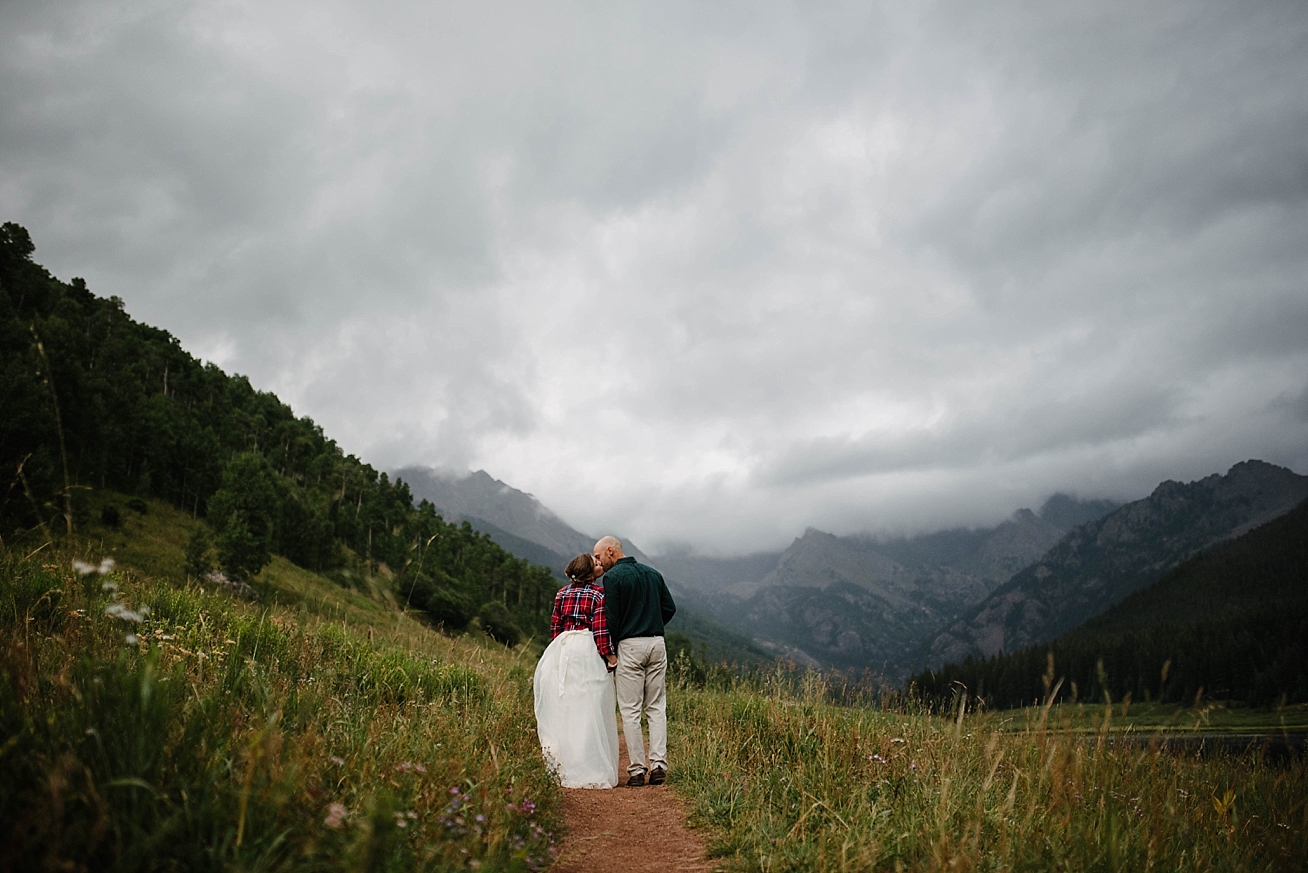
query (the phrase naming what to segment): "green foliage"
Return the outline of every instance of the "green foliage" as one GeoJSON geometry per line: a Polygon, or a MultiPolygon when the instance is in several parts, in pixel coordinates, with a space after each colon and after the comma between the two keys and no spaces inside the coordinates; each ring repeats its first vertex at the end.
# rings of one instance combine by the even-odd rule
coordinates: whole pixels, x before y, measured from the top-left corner
{"type": "Polygon", "coordinates": [[[192,587],[181,588],[122,574],[78,576],[0,551],[0,805],[0,867],[7,869],[220,870],[395,870],[429,869],[538,870],[550,863],[559,799],[534,736],[530,684],[511,660],[396,620],[376,606],[379,629],[360,632],[283,609],[254,609],[192,587]]]}
{"type": "Polygon", "coordinates": [[[212,554],[214,545],[212,536],[207,525],[200,523],[195,526],[188,539],[185,554],[184,570],[187,576],[193,578],[198,578],[213,569],[212,554]]]}
{"type": "Polygon", "coordinates": [[[1107,742],[1106,718],[1088,735],[1071,733],[1039,712],[1014,729],[1009,717],[950,714],[943,718],[887,700],[879,707],[848,707],[829,703],[832,693],[817,676],[777,675],[763,679],[726,681],[712,676],[704,688],[675,683],[669,691],[670,781],[692,804],[692,823],[704,831],[722,869],[737,871],[952,870],[1296,870],[1308,854],[1308,763],[1301,756],[1275,765],[1258,754],[1196,756],[1163,752],[1147,745],[1107,742]]]}
{"type": "MultiPolygon", "coordinates": [[[[520,629],[544,635],[556,586],[548,571],[513,557],[471,526],[447,524],[427,502],[415,506],[408,487],[343,452],[311,419],[299,418],[273,394],[255,391],[246,379],[196,361],[169,333],[133,321],[118,298],[97,298],[80,278],[64,284],[34,262],[31,238],[21,226],[7,223],[0,232],[0,429],[0,483],[14,479],[21,463],[28,489],[18,482],[0,498],[0,535],[37,548],[65,513],[59,430],[47,375],[57,391],[74,495],[89,488],[135,495],[126,505],[143,514],[155,498],[210,522],[228,568],[253,575],[275,554],[313,572],[340,568],[357,557],[365,581],[394,579],[402,601],[419,575],[447,594],[434,608],[450,628],[466,625],[464,605],[499,599],[520,629]],[[32,331],[41,337],[51,372],[42,376],[32,331]]],[[[431,596],[411,600],[413,607],[426,609],[431,596]]]]}
{"type": "Polygon", "coordinates": [[[240,516],[238,512],[232,511],[221,526],[216,542],[219,561],[226,573],[232,578],[243,579],[257,575],[271,560],[271,554],[268,549],[266,540],[252,532],[246,522],[240,516]]]}
{"type": "Polygon", "coordinates": [[[436,589],[425,599],[423,607],[433,621],[438,623],[450,630],[461,630],[467,627],[474,613],[472,603],[467,596],[451,589],[436,589]]]}
{"type": "Polygon", "coordinates": [[[102,507],[100,515],[100,522],[107,527],[115,529],[121,527],[121,515],[118,507],[113,504],[107,504],[102,507]]]}
{"type": "Polygon", "coordinates": [[[248,452],[234,455],[224,467],[221,486],[210,499],[208,508],[217,532],[217,545],[220,563],[228,574],[238,578],[257,575],[271,560],[271,547],[273,536],[272,508],[278,504],[279,496],[272,471],[263,455],[248,452]]]}
{"type": "Polygon", "coordinates": [[[478,612],[478,618],[484,631],[493,639],[508,646],[515,646],[521,639],[521,632],[513,622],[513,618],[506,606],[498,601],[489,601],[481,606],[478,612]]]}
{"type": "Polygon", "coordinates": [[[917,692],[938,703],[951,699],[959,683],[992,707],[1018,707],[1042,701],[1058,679],[1063,680],[1055,699],[1101,701],[1105,699],[1189,703],[1198,696],[1263,705],[1308,702],[1308,555],[1308,503],[1255,530],[1201,554],[1173,569],[1155,584],[1124,599],[1104,614],[1050,643],[980,660],[971,659],[917,675],[910,681],[917,692]]]}
{"type": "Polygon", "coordinates": [[[679,633],[666,633],[665,640],[670,677],[675,681],[702,687],[707,679],[708,673],[703,657],[697,656],[691,638],[679,633]]]}

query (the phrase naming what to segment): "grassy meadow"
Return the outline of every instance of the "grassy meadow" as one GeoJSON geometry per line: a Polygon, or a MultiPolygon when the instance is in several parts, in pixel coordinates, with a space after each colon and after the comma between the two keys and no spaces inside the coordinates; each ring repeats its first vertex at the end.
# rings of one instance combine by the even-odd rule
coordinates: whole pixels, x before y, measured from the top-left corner
{"type": "Polygon", "coordinates": [[[1308,774],[1303,759],[1271,762],[1256,754],[1199,756],[1159,751],[1156,745],[1112,743],[1121,708],[1097,707],[1097,728],[1088,735],[1081,729],[1096,716],[1092,708],[931,716],[900,700],[864,707],[835,705],[819,676],[798,677],[781,670],[772,677],[745,681],[722,675],[701,687],[679,687],[670,691],[673,783],[693,804],[693,817],[728,870],[793,871],[926,870],[1188,870],[1203,871],[1302,870],[1308,854],[1308,774]]]}
{"type": "MultiPolygon", "coordinates": [[[[260,602],[237,600],[184,577],[184,547],[195,521],[162,503],[152,502],[111,529],[88,517],[72,541],[0,549],[0,870],[527,870],[548,868],[563,830],[559,790],[542,765],[534,729],[530,680],[541,640],[509,649],[478,634],[446,636],[398,610],[384,574],[322,577],[278,558],[256,579],[260,602]]],[[[900,700],[851,705],[818,677],[785,670],[747,675],[688,663],[683,654],[669,689],[672,782],[723,869],[747,871],[926,870],[1298,870],[1308,854],[1308,774],[1302,759],[1273,762],[1254,754],[1198,756],[1110,742],[1117,732],[1304,724],[1303,708],[1278,711],[1078,705],[1020,712],[931,714],[900,700]]]]}
{"type": "Polygon", "coordinates": [[[4,830],[0,866],[6,869],[99,870],[539,870],[551,864],[559,794],[541,762],[532,719],[529,653],[512,652],[482,637],[449,638],[399,613],[393,604],[276,560],[260,577],[263,603],[249,603],[206,590],[180,573],[190,518],[155,501],[144,514],[129,513],[117,529],[90,524],[75,543],[0,552],[0,817],[4,830]],[[101,575],[106,554],[118,561],[101,575]]]}

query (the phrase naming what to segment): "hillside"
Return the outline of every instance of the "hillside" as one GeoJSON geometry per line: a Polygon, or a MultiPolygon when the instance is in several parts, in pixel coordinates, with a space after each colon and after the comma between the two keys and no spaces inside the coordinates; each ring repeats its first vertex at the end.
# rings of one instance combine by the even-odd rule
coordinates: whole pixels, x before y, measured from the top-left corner
{"type": "Polygon", "coordinates": [[[912,681],[924,695],[950,698],[958,681],[996,707],[1027,705],[1045,696],[1044,679],[1051,654],[1055,671],[1050,676],[1065,679],[1059,699],[1101,700],[1106,692],[1113,698],[1187,703],[1200,696],[1265,705],[1281,701],[1296,703],[1308,701],[1308,501],[1267,524],[1189,559],[1148,587],[1129,596],[1104,613],[1050,642],[984,659],[972,659],[915,676],[912,681]]]}
{"type": "Polygon", "coordinates": [[[277,555],[303,569],[334,573],[349,580],[385,580],[398,600],[427,612],[451,629],[462,629],[478,614],[504,637],[545,632],[556,583],[548,571],[517,558],[468,526],[446,523],[428,501],[415,504],[407,485],[344,453],[311,419],[298,417],[273,394],[254,390],[247,380],[195,360],[169,333],[132,320],[120,299],[96,297],[80,279],[62,283],[33,261],[34,246],[24,228],[8,222],[0,228],[0,453],[7,488],[0,500],[0,527],[5,543],[35,548],[55,535],[72,536],[104,510],[90,498],[96,492],[117,491],[125,497],[110,510],[121,519],[131,501],[161,500],[206,523],[196,540],[197,561],[218,562],[233,579],[256,579],[277,555]]]}
{"type": "MultiPolygon", "coordinates": [[[[111,526],[97,516],[34,555],[0,546],[0,764],[0,869],[228,870],[448,869],[468,865],[504,870],[539,870],[550,864],[561,822],[558,788],[543,764],[533,729],[530,676],[521,656],[477,633],[452,638],[397,610],[387,585],[349,587],[276,556],[258,577],[260,602],[235,599],[221,586],[198,583],[184,572],[187,542],[203,524],[159,499],[139,503],[111,526]]],[[[122,506],[128,496],[98,489],[86,496],[93,507],[122,506]]]]}
{"type": "Polygon", "coordinates": [[[936,664],[1009,652],[1051,639],[1102,612],[1126,596],[1157,581],[1168,570],[1195,553],[1247,531],[1287,512],[1308,497],[1308,477],[1253,459],[1233,466],[1226,475],[1213,475],[1191,483],[1163,482],[1146,498],[1123,506],[1106,516],[1073,529],[1044,556],[988,596],[966,616],[940,633],[922,653],[922,663],[936,664]]]}

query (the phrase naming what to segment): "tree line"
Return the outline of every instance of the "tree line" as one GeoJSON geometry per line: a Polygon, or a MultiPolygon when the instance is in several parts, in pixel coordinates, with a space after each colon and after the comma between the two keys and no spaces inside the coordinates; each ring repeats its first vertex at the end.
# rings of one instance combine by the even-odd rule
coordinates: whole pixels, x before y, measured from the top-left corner
{"type": "Polygon", "coordinates": [[[1307,502],[1283,516],[1176,566],[1155,584],[1128,597],[1103,614],[1051,642],[921,672],[909,681],[913,692],[938,702],[948,701],[963,688],[992,708],[1020,707],[1042,701],[1058,682],[1055,701],[1121,699],[1190,703],[1202,697],[1264,705],[1308,702],[1308,506],[1307,502]]]}
{"type": "Polygon", "coordinates": [[[166,331],[133,321],[119,297],[98,298],[79,277],[63,283],[32,259],[35,247],[25,228],[9,222],[0,226],[0,435],[0,482],[9,482],[0,502],[0,543],[72,533],[85,516],[90,489],[106,489],[167,502],[208,523],[224,567],[236,575],[255,576],[275,553],[313,571],[330,571],[356,564],[372,573],[385,568],[394,577],[398,596],[452,627],[463,627],[476,615],[501,638],[546,627],[556,583],[548,570],[514,557],[468,525],[447,523],[427,500],[415,505],[407,485],[345,453],[308,417],[298,417],[272,393],[255,390],[246,378],[197,361],[166,331]]]}

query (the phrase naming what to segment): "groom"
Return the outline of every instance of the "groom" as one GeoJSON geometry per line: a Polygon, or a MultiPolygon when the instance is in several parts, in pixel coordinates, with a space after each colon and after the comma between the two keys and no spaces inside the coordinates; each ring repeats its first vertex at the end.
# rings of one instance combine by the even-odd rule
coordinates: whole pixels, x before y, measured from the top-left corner
{"type": "Polygon", "coordinates": [[[675,605],[662,576],[657,571],[624,555],[622,544],[613,536],[605,536],[596,543],[593,553],[604,569],[604,592],[609,628],[617,648],[616,687],[618,705],[623,721],[629,760],[627,786],[634,787],[645,786],[647,768],[641,728],[642,711],[649,720],[649,785],[659,785],[665,781],[667,772],[665,683],[667,660],[663,627],[675,614],[675,605]]]}

